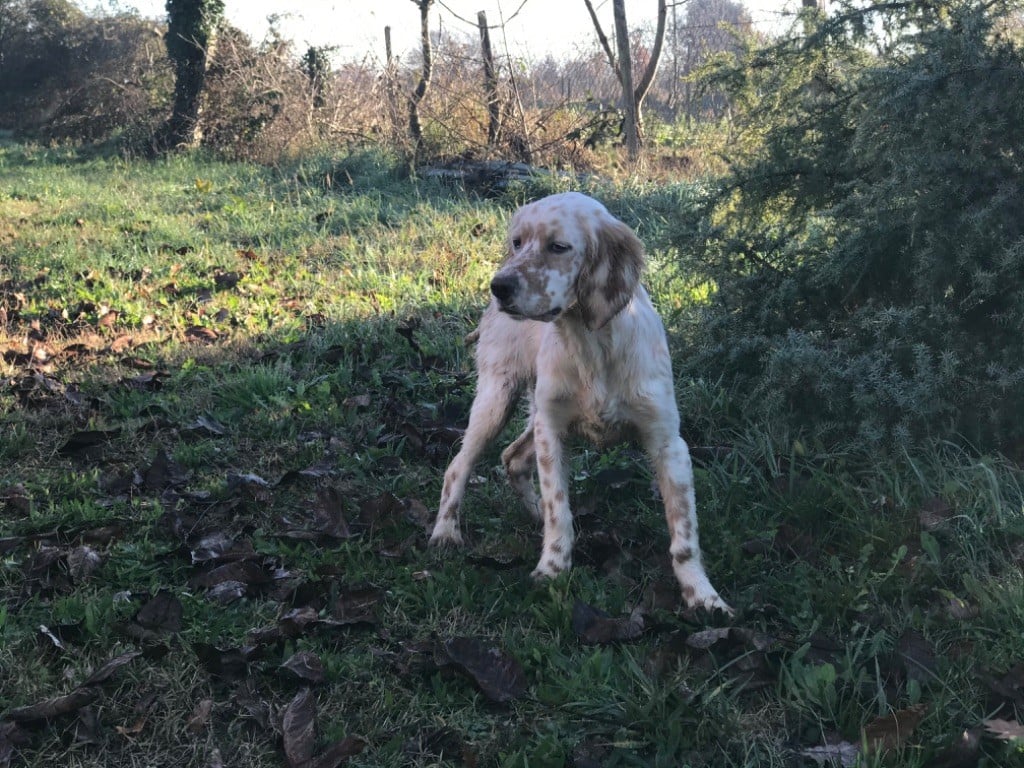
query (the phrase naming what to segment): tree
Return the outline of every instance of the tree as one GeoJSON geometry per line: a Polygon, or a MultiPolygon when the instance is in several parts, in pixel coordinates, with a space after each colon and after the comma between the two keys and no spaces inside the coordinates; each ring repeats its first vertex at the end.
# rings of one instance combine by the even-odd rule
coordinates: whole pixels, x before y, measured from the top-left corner
{"type": "Polygon", "coordinates": [[[735,0],[688,0],[682,26],[674,24],[669,46],[674,66],[673,73],[683,87],[683,108],[688,118],[718,118],[725,114],[729,105],[724,90],[720,88],[697,88],[697,73],[714,59],[723,55],[740,55],[744,47],[743,38],[749,39],[754,34],[752,19],[742,3],[735,0]]]}
{"type": "Polygon", "coordinates": [[[162,150],[195,146],[201,139],[200,120],[203,94],[208,67],[215,46],[217,30],[223,19],[224,0],[165,0],[168,17],[168,30],[165,36],[165,44],[175,71],[175,84],[172,114],[163,127],[157,140],[158,148],[162,150]]]}
{"type": "Polygon", "coordinates": [[[633,160],[638,159],[643,131],[642,103],[650,89],[659,65],[667,24],[667,0],[657,0],[657,26],[647,66],[634,88],[628,26],[625,13],[624,0],[613,0],[614,20],[618,56],[614,53],[603,30],[591,0],[584,0],[598,36],[599,41],[619,82],[622,93],[622,101],[625,118],[624,130],[629,157],[633,160]]]}
{"type": "Polygon", "coordinates": [[[325,103],[325,90],[331,71],[330,55],[336,48],[329,46],[309,46],[301,59],[301,69],[308,79],[312,96],[312,103],[315,110],[323,107],[325,103]]]}
{"type": "Polygon", "coordinates": [[[429,12],[434,0],[411,0],[418,7],[420,14],[420,31],[422,58],[422,66],[418,83],[410,97],[409,104],[409,130],[413,143],[414,158],[418,158],[422,152],[423,134],[419,111],[419,107],[431,83],[433,61],[429,25],[429,12]]]}

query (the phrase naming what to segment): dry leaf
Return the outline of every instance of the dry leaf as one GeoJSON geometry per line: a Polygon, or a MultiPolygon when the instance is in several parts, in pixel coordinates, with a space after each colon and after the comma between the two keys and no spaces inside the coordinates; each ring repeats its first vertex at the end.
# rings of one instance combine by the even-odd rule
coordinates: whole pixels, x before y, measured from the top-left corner
{"type": "Polygon", "coordinates": [[[1008,741],[1015,741],[1024,740],[1024,725],[1022,725],[1015,720],[990,719],[982,722],[987,732],[1001,740],[1008,741]]]}
{"type": "Polygon", "coordinates": [[[642,635],[644,627],[643,617],[639,609],[635,609],[628,617],[613,618],[604,612],[594,608],[581,601],[576,601],[573,608],[572,623],[573,631],[581,642],[589,644],[604,644],[635,640],[642,635]]]}
{"type": "Polygon", "coordinates": [[[303,688],[286,707],[282,721],[282,733],[285,753],[289,768],[307,768],[313,756],[315,737],[315,697],[310,688],[303,688]]]}
{"type": "Polygon", "coordinates": [[[282,664],[281,668],[288,671],[298,679],[314,685],[322,683],[325,679],[325,673],[321,660],[316,654],[309,651],[298,651],[282,664]]]}
{"type": "Polygon", "coordinates": [[[868,750],[872,753],[900,748],[904,746],[923,718],[927,710],[927,706],[923,704],[918,704],[902,710],[895,711],[883,717],[876,718],[865,726],[863,730],[863,740],[866,744],[868,750]]]}
{"type": "Polygon", "coordinates": [[[813,760],[819,765],[841,766],[841,768],[852,768],[857,764],[860,751],[858,746],[849,742],[844,741],[839,743],[808,748],[801,751],[801,755],[813,760]]]}
{"type": "Polygon", "coordinates": [[[521,696],[526,690],[525,674],[520,664],[514,657],[502,650],[488,645],[478,639],[467,637],[456,637],[445,642],[444,647],[454,666],[473,680],[485,696],[492,701],[499,703],[505,703],[521,696]]]}
{"type": "Polygon", "coordinates": [[[197,735],[206,729],[209,721],[213,706],[213,700],[208,698],[200,701],[196,706],[186,725],[187,730],[192,734],[197,735]]]}

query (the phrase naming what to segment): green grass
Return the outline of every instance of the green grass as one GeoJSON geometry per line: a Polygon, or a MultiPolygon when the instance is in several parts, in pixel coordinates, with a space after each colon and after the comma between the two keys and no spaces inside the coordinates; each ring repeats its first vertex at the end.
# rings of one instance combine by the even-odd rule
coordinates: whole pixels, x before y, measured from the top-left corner
{"type": "MultiPolygon", "coordinates": [[[[301,686],[278,668],[298,650],[316,653],[325,677],[316,688],[318,750],[349,735],[367,743],[351,765],[649,766],[790,766],[828,739],[860,743],[863,728],[877,718],[924,704],[923,717],[890,748],[860,757],[863,765],[922,766],[985,718],[1015,719],[1024,703],[1020,675],[1003,677],[1024,660],[1024,516],[1021,472],[1006,459],[931,444],[898,456],[814,453],[775,425],[751,425],[732,407],[727,389],[710,381],[678,382],[686,435],[694,449],[702,542],[711,579],[738,611],[735,619],[682,614],[667,560],[667,535],[648,472],[630,448],[574,450],[572,476],[579,538],[575,569],[547,586],[528,581],[540,538],[496,472],[497,447],[480,466],[465,508],[466,551],[445,554],[425,548],[424,511],[434,509],[455,426],[463,424],[473,393],[470,354],[461,341],[479,314],[510,210],[533,190],[485,200],[404,178],[372,154],[272,170],[189,155],[143,164],[71,150],[6,145],[0,155],[0,357],[0,711],[68,693],[110,658],[136,649],[144,652],[98,686],[91,706],[19,728],[16,763],[37,766],[212,765],[282,766],[281,714],[301,686]],[[440,645],[454,636],[476,637],[515,656],[525,671],[526,692],[508,704],[491,703],[446,661],[440,645]],[[638,641],[595,648],[579,642],[571,621],[577,600],[619,617],[641,605],[646,629],[638,641]],[[270,639],[255,634],[305,605],[329,620],[332,605],[364,585],[377,588],[373,622],[313,625],[270,639]],[[322,487],[332,488],[354,536],[343,540],[293,534],[312,526],[322,487]],[[234,562],[255,570],[235,600],[220,602],[207,581],[214,566],[234,562]],[[139,610],[162,592],[181,607],[180,621],[140,632],[139,610]],[[259,656],[223,675],[202,660],[204,642],[228,652],[259,645],[259,656]],[[211,533],[229,537],[249,553],[205,560],[198,548],[211,533]],[[705,650],[686,644],[713,625],[733,631],[705,650]],[[87,430],[107,431],[88,446],[67,445],[87,430]],[[943,512],[921,523],[938,498],[943,512]]],[[[609,205],[640,232],[652,251],[651,286],[674,335],[683,338],[694,299],[707,292],[671,272],[670,217],[695,194],[690,187],[600,188],[609,205]]],[[[966,765],[1001,766],[1022,763],[1014,744],[985,737],[966,765]]],[[[0,729],[0,766],[11,734],[0,729]]]]}

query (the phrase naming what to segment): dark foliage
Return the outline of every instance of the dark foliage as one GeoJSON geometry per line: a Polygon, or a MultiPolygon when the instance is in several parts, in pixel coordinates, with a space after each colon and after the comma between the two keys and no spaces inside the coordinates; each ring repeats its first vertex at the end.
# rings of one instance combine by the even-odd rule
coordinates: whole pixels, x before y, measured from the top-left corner
{"type": "Polygon", "coordinates": [[[0,3],[0,127],[50,139],[94,140],[107,138],[115,132],[142,133],[162,114],[170,85],[169,72],[154,25],[129,14],[99,17],[88,16],[67,0],[13,0],[0,3]]]}
{"type": "Polygon", "coordinates": [[[686,236],[704,245],[692,266],[718,285],[692,358],[695,372],[733,382],[755,418],[784,417],[794,429],[829,442],[861,437],[884,445],[928,435],[964,437],[983,446],[1019,451],[1024,432],[1024,233],[1024,52],[1007,32],[1012,3],[963,1],[954,3],[886,3],[859,10],[844,9],[807,36],[756,54],[750,68],[725,73],[733,89],[752,103],[751,123],[768,118],[763,144],[742,161],[686,236]]]}

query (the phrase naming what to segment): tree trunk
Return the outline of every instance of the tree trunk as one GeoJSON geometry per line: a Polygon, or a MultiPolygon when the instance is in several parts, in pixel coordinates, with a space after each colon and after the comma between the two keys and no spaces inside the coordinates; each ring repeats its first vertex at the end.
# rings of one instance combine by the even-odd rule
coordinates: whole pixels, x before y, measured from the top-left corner
{"type": "Polygon", "coordinates": [[[497,140],[500,128],[501,111],[498,90],[498,83],[485,11],[479,11],[478,16],[478,23],[481,40],[481,45],[484,68],[484,85],[489,116],[487,146],[492,149],[497,140]]]}
{"type": "Polygon", "coordinates": [[[409,100],[409,131],[413,142],[414,160],[421,156],[423,140],[422,127],[419,112],[419,107],[430,85],[432,73],[432,54],[429,30],[429,11],[434,0],[411,0],[418,6],[420,13],[421,48],[423,59],[420,79],[409,100]]]}
{"type": "Polygon", "coordinates": [[[631,159],[636,160],[639,156],[639,148],[642,135],[642,104],[653,83],[662,54],[667,25],[667,0],[657,0],[658,18],[654,41],[648,65],[636,87],[633,86],[629,30],[626,22],[624,0],[613,0],[617,54],[613,50],[602,28],[591,0],[584,0],[601,45],[621,87],[624,118],[624,131],[627,150],[631,159]]]}
{"type": "Polygon", "coordinates": [[[640,150],[638,124],[638,111],[633,84],[630,45],[625,12],[625,0],[613,0],[613,7],[623,108],[625,141],[629,160],[635,163],[639,158],[640,150]]]}
{"type": "Polygon", "coordinates": [[[215,48],[217,28],[223,15],[223,0],[167,0],[168,26],[165,42],[175,70],[175,86],[172,113],[157,137],[158,150],[164,151],[169,149],[188,148],[198,145],[202,136],[200,119],[202,110],[207,70],[215,48]]]}
{"type": "Polygon", "coordinates": [[[648,65],[634,91],[637,133],[642,137],[643,124],[642,111],[643,102],[653,83],[661,58],[667,26],[667,0],[658,0],[658,8],[657,25],[648,65]]]}

